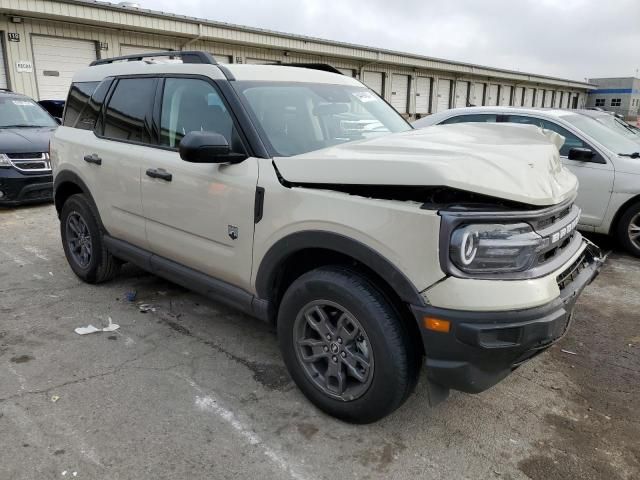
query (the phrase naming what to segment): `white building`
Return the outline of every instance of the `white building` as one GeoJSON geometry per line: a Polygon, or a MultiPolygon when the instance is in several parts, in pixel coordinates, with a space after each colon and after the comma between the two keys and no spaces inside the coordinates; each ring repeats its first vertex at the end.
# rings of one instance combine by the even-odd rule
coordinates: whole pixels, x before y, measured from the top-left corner
{"type": "Polygon", "coordinates": [[[470,105],[506,105],[575,108],[584,106],[587,92],[594,86],[582,82],[463,63],[345,43],[242,26],[142,9],[132,6],[87,0],[0,0],[0,88],[10,88],[38,99],[65,99],[72,74],[95,59],[160,50],[203,50],[213,53],[220,63],[327,63],[361,80],[380,94],[400,112],[412,118],[449,108],[470,105]]]}

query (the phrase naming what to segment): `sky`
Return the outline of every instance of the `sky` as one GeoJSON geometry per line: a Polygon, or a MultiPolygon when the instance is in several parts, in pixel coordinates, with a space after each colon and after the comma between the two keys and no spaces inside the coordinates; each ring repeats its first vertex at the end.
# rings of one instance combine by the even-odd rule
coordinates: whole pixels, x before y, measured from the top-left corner
{"type": "Polygon", "coordinates": [[[640,68],[640,0],[304,0],[179,0],[137,0],[141,7],[237,24],[340,41],[446,59],[583,81],[587,78],[629,76],[637,76],[640,68]]]}

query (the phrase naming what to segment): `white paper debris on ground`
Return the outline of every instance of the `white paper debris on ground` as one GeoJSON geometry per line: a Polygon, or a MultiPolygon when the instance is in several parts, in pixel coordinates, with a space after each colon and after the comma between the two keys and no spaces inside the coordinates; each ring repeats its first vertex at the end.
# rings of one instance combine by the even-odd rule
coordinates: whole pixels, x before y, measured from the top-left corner
{"type": "Polygon", "coordinates": [[[561,352],[567,354],[573,355],[577,355],[577,353],[575,352],[563,349],[562,348],[561,352]]]}
{"type": "Polygon", "coordinates": [[[156,308],[151,305],[147,304],[139,304],[138,306],[139,310],[143,313],[145,313],[150,312],[148,311],[155,312],[156,310],[156,308]]]}
{"type": "Polygon", "coordinates": [[[57,395],[53,395],[51,398],[51,402],[55,403],[56,402],[61,398],[57,395]]]}
{"type": "Polygon", "coordinates": [[[117,324],[113,323],[111,317],[108,318],[109,324],[107,327],[102,328],[98,328],[92,325],[89,325],[85,327],[79,327],[74,330],[77,334],[81,335],[85,335],[98,332],[112,332],[119,329],[121,327],[117,324]]]}

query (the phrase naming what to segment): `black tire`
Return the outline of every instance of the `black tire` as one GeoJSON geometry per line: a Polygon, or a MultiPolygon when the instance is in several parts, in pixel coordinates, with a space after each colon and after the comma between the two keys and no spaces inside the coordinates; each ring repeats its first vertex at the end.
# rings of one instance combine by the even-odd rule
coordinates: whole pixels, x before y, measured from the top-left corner
{"type": "Polygon", "coordinates": [[[632,238],[632,234],[634,229],[636,234],[640,234],[639,227],[640,229],[640,201],[628,207],[618,221],[616,235],[619,242],[627,251],[633,255],[640,257],[640,236],[632,238]]]}
{"type": "MultiPolygon", "coordinates": [[[[316,269],[302,275],[288,288],[283,297],[278,314],[278,339],[285,363],[294,381],[309,400],[326,413],[348,422],[365,424],[379,420],[400,407],[413,390],[418,375],[416,353],[399,316],[380,290],[362,274],[346,267],[328,266],[316,269]],[[324,375],[318,375],[317,369],[309,373],[309,362],[303,362],[298,349],[300,322],[313,334],[317,333],[303,313],[318,302],[330,309],[337,305],[352,317],[365,333],[359,337],[363,343],[366,335],[366,347],[370,369],[367,375],[368,383],[349,380],[354,387],[360,389],[357,398],[337,398],[317,384],[324,382],[324,375]]],[[[331,365],[333,348],[336,342],[332,342],[328,356],[316,362],[327,361],[327,373],[331,365]]],[[[346,360],[340,362],[341,367],[349,374],[346,360]]],[[[327,352],[328,343],[321,347],[327,352]]],[[[341,340],[337,335],[333,339],[341,340]]],[[[337,357],[343,354],[340,350],[337,357]]]]}
{"type": "Polygon", "coordinates": [[[64,252],[70,267],[79,278],[88,283],[95,284],[109,280],[117,274],[120,264],[106,249],[97,216],[87,198],[82,194],[76,194],[69,197],[65,202],[62,208],[60,218],[61,235],[64,252]],[[82,224],[82,231],[87,233],[83,237],[84,243],[90,245],[91,252],[85,264],[80,257],[80,253],[73,247],[79,243],[72,240],[77,239],[74,229],[82,224]]]}

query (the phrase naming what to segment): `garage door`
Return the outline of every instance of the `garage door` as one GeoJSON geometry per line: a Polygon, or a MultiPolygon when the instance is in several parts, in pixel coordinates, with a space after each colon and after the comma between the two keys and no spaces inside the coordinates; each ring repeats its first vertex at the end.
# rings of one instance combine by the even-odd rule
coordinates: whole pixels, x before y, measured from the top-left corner
{"type": "Polygon", "coordinates": [[[0,38],[0,88],[8,88],[7,74],[6,73],[5,67],[4,44],[0,38]]]}
{"type": "Polygon", "coordinates": [[[516,106],[522,106],[523,104],[523,100],[524,88],[522,87],[516,87],[513,101],[513,105],[516,106]]]}
{"type": "Polygon", "coordinates": [[[528,107],[529,107],[533,106],[534,94],[534,89],[532,88],[526,88],[525,91],[523,106],[528,107]]]}
{"type": "Polygon", "coordinates": [[[264,59],[250,58],[246,58],[246,63],[249,64],[277,64],[277,61],[264,59]]]}
{"type": "Polygon", "coordinates": [[[492,84],[490,84],[488,90],[486,98],[486,103],[484,103],[488,106],[496,106],[498,103],[498,92],[499,88],[498,85],[492,84]]]}
{"type": "Polygon", "coordinates": [[[76,71],[87,66],[96,59],[96,42],[90,41],[33,35],[32,42],[36,79],[40,100],[62,100],[66,99],[72,78],[76,71]]]}
{"type": "Polygon", "coordinates": [[[452,81],[449,79],[439,78],[437,82],[437,91],[436,112],[444,111],[450,108],[451,102],[451,87],[452,81]]]}
{"type": "Polygon", "coordinates": [[[423,77],[416,77],[416,113],[423,114],[429,114],[429,109],[431,90],[431,78],[423,77]]]}
{"type": "Polygon", "coordinates": [[[137,46],[129,45],[120,45],[121,55],[130,55],[151,53],[167,51],[167,49],[164,49],[152,47],[137,46]]]}
{"type": "Polygon", "coordinates": [[[544,102],[543,107],[548,108],[552,107],[553,93],[551,90],[545,90],[544,95],[544,102]]]}
{"type": "Polygon", "coordinates": [[[540,89],[536,89],[535,91],[535,95],[534,106],[537,107],[541,107],[543,106],[544,96],[544,90],[540,89]]]}
{"type": "Polygon", "coordinates": [[[469,97],[469,82],[463,81],[456,81],[455,88],[455,94],[454,107],[456,108],[467,107],[467,101],[469,97]]]}
{"type": "Polygon", "coordinates": [[[379,72],[363,71],[363,83],[368,86],[372,90],[379,94],[377,95],[383,96],[383,73],[379,72]]]}
{"type": "Polygon", "coordinates": [[[355,77],[355,71],[354,69],[340,68],[335,68],[339,71],[344,75],[353,78],[355,77]]]}
{"type": "Polygon", "coordinates": [[[499,105],[504,106],[508,106],[512,103],[511,102],[512,87],[507,85],[502,85],[500,89],[500,96],[499,105]]]}
{"type": "Polygon", "coordinates": [[[474,106],[482,106],[484,99],[484,94],[485,84],[476,82],[471,85],[471,90],[469,98],[470,98],[470,104],[474,106]]]}
{"type": "Polygon", "coordinates": [[[398,74],[392,74],[391,97],[391,104],[399,113],[408,113],[408,99],[409,77],[410,76],[398,74]]]}

